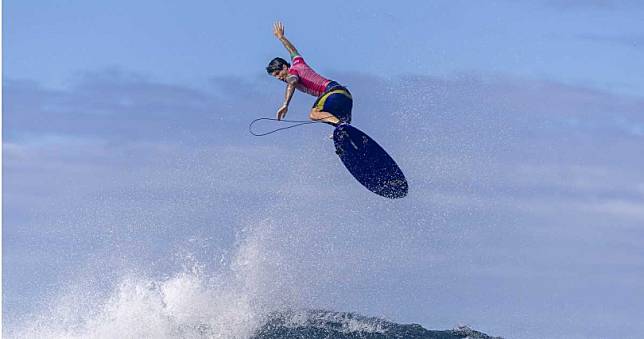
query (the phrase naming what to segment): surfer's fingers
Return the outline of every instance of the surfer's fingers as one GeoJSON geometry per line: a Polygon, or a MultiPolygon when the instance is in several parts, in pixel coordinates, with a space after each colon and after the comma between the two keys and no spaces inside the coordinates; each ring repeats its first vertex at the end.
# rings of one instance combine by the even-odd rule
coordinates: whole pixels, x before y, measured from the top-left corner
{"type": "Polygon", "coordinates": [[[283,36],[284,32],[284,28],[282,23],[280,21],[276,21],[273,26],[273,30],[274,34],[278,37],[283,36]]]}
{"type": "Polygon", "coordinates": [[[276,34],[276,37],[278,33],[277,22],[273,23],[273,32],[275,36],[276,34]]]}

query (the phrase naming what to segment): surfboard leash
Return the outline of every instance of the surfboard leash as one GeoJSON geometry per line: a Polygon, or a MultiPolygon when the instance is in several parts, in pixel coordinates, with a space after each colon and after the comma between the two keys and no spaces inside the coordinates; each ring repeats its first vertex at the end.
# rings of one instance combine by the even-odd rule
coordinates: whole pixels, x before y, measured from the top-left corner
{"type": "Polygon", "coordinates": [[[249,133],[256,137],[269,135],[279,131],[297,127],[304,125],[320,123],[326,123],[322,121],[314,121],[292,120],[280,120],[273,118],[257,118],[252,121],[249,125],[249,133]],[[275,129],[268,132],[262,133],[255,133],[252,128],[255,123],[262,120],[275,121],[289,123],[295,123],[292,125],[275,129]]]}

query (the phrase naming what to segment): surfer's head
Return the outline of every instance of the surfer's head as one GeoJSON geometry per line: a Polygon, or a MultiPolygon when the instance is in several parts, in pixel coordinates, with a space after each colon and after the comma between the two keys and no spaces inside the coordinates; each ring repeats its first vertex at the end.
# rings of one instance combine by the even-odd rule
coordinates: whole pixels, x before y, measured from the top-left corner
{"type": "Polygon", "coordinates": [[[288,70],[290,65],[287,61],[281,58],[277,57],[272,60],[266,68],[268,74],[271,75],[280,80],[285,81],[288,74],[288,70]]]}

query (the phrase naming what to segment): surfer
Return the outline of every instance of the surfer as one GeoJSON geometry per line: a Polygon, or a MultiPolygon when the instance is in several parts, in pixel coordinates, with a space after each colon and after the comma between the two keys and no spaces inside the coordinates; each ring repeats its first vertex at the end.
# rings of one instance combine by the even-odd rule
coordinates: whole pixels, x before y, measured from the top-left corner
{"type": "Polygon", "coordinates": [[[279,57],[274,58],[266,68],[268,74],[287,84],[284,101],[277,112],[277,119],[281,120],[285,117],[288,110],[288,106],[296,89],[317,97],[309,115],[311,120],[324,122],[336,126],[342,123],[350,123],[353,100],[351,95],[347,88],[334,81],[324,78],[313,70],[305,61],[290,41],[285,37],[283,24],[279,21],[274,23],[273,28],[274,35],[284,46],[290,54],[292,64],[279,57]]]}

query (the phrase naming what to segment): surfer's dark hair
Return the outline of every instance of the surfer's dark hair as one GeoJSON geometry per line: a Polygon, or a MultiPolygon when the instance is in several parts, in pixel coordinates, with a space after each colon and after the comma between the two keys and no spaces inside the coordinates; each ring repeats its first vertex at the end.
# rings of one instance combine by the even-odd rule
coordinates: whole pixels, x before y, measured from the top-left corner
{"type": "Polygon", "coordinates": [[[279,57],[275,57],[277,58],[272,59],[266,68],[266,72],[267,71],[269,75],[271,75],[276,71],[281,71],[283,67],[283,65],[285,65],[290,68],[290,63],[289,63],[285,60],[279,57]]]}

